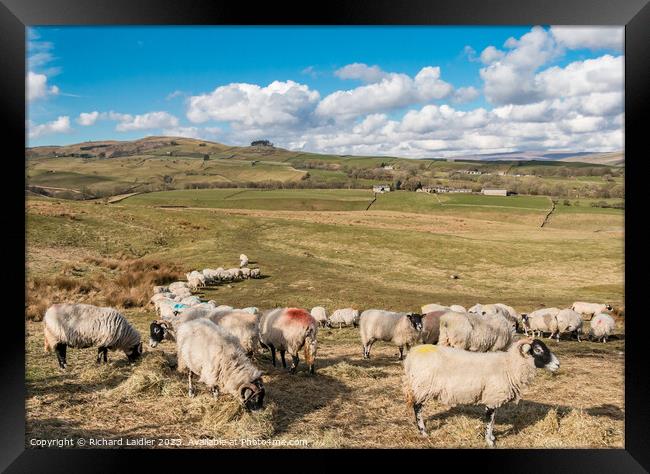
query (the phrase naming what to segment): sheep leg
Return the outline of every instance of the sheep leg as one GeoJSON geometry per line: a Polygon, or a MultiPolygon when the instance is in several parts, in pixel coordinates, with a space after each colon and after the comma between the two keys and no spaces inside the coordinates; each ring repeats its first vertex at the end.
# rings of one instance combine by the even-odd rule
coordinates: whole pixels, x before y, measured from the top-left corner
{"type": "Polygon", "coordinates": [[[189,370],[188,373],[188,396],[191,398],[195,396],[196,394],[195,389],[194,391],[192,376],[193,375],[191,370],[189,370]]]}
{"type": "Polygon", "coordinates": [[[280,351],[280,355],[282,363],[283,368],[287,368],[285,357],[286,351],[282,349],[280,351]]]}
{"type": "Polygon", "coordinates": [[[296,372],[299,361],[299,357],[296,353],[296,355],[292,355],[292,364],[290,368],[290,373],[294,374],[296,372]]]}
{"type": "Polygon", "coordinates": [[[63,343],[59,343],[55,345],[55,350],[57,357],[58,362],[61,369],[65,369],[66,367],[66,354],[67,344],[63,343]]]}
{"type": "Polygon", "coordinates": [[[493,434],[494,419],[495,417],[496,409],[486,407],[486,412],[485,414],[487,423],[486,428],[485,439],[489,447],[494,447],[495,436],[493,434]]]}
{"type": "Polygon", "coordinates": [[[417,426],[421,435],[425,437],[429,435],[427,434],[424,422],[422,415],[422,403],[414,403],[413,406],[417,426]]]}
{"type": "Polygon", "coordinates": [[[269,344],[268,346],[271,352],[272,363],[275,368],[276,366],[276,350],[274,345],[273,344],[269,344]]]}
{"type": "Polygon", "coordinates": [[[364,346],[364,359],[369,359],[370,357],[370,351],[374,341],[375,340],[371,339],[365,343],[364,346]]]}
{"type": "Polygon", "coordinates": [[[403,360],[403,352],[404,348],[403,346],[399,346],[399,359],[397,360],[403,360]]]}
{"type": "Polygon", "coordinates": [[[107,350],[109,350],[105,347],[99,347],[98,350],[97,358],[96,362],[99,364],[103,358],[104,363],[107,363],[107,350]]]}

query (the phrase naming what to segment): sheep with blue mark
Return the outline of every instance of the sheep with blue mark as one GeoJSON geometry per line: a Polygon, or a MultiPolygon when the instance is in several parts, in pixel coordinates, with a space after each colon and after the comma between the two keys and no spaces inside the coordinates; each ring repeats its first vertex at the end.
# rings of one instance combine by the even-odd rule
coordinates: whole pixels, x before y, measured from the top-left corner
{"type": "Polygon", "coordinates": [[[404,363],[403,387],[407,403],[413,410],[418,429],[423,436],[428,436],[422,414],[422,407],[425,402],[432,399],[449,406],[464,405],[486,405],[485,415],[486,421],[485,440],[488,446],[493,447],[495,440],[493,429],[496,410],[503,405],[511,401],[518,402],[524,389],[534,379],[537,368],[545,368],[553,372],[560,368],[560,364],[557,358],[541,340],[529,338],[524,338],[516,342],[505,352],[478,353],[455,348],[427,344],[414,347],[408,354],[404,363]]]}

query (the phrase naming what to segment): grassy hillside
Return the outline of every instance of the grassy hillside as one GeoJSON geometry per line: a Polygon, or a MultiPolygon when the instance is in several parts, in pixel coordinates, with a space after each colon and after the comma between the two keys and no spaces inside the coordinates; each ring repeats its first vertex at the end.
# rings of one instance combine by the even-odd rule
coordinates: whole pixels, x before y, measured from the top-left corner
{"type": "Polygon", "coordinates": [[[271,146],[235,147],[201,140],[173,137],[150,137],[128,142],[88,142],[62,147],[35,147],[27,150],[26,173],[31,192],[57,197],[76,198],[102,197],[127,193],[182,189],[249,187],[272,188],[343,188],[370,189],[373,184],[400,182],[403,188],[413,190],[419,185],[433,185],[469,188],[475,191],[492,186],[506,187],[521,194],[547,194],[565,196],[577,193],[587,197],[623,197],[623,168],[595,164],[546,160],[512,161],[486,161],[431,159],[414,160],[391,157],[373,157],[325,155],[291,151],[271,146]],[[467,171],[478,171],[482,175],[471,175],[467,171]]]}

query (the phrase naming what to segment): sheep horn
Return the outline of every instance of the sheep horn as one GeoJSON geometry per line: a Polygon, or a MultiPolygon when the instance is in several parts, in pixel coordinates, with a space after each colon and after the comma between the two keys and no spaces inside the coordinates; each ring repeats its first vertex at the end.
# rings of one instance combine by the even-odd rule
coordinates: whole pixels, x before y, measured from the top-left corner
{"type": "Polygon", "coordinates": [[[244,396],[244,393],[245,389],[249,389],[253,392],[250,395],[243,400],[243,404],[246,404],[259,390],[259,388],[255,385],[251,383],[245,383],[247,384],[243,384],[240,388],[240,392],[241,396],[244,396]]]}

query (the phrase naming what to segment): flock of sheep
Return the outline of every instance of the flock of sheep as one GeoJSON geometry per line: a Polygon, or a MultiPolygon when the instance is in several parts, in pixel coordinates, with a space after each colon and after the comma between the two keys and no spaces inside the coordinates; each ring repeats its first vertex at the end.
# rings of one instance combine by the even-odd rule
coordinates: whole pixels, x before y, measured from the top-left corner
{"type": "MultiPolygon", "coordinates": [[[[283,367],[287,368],[286,353],[290,356],[289,373],[295,373],[299,363],[299,353],[302,349],[309,373],[314,374],[319,327],[358,326],[364,358],[369,358],[372,345],[379,340],[397,345],[401,361],[405,351],[403,387],[407,401],[414,411],[417,427],[422,435],[427,435],[421,409],[427,400],[435,399],[447,405],[480,404],[486,407],[485,441],[490,446],[494,445],[493,425],[496,409],[508,402],[519,399],[522,390],[533,380],[537,367],[555,371],[561,365],[556,357],[541,340],[528,336],[548,334],[558,340],[561,333],[575,334],[580,341],[584,320],[590,323],[589,336],[605,342],[615,327],[613,318],[606,313],[612,306],[578,302],[566,309],[546,308],[523,314],[504,304],[476,305],[468,310],[461,306],[424,305],[421,314],[370,309],[364,311],[348,308],[336,310],[329,317],[324,307],[314,307],[310,312],[300,308],[277,308],[262,312],[254,307],[238,309],[211,301],[205,303],[190,293],[195,286],[189,279],[196,273],[189,273],[187,282],[175,282],[166,287],[155,287],[151,301],[160,317],[150,324],[150,346],[155,347],[165,340],[175,342],[178,361],[177,370],[188,374],[188,395],[195,396],[194,377],[207,386],[215,397],[222,392],[234,397],[250,410],[263,408],[265,390],[255,356],[261,348],[269,351],[274,367],[278,351],[283,367]]],[[[44,318],[45,350],[55,350],[61,369],[66,369],[66,348],[98,347],[97,362],[107,362],[107,350],[123,350],[130,361],[134,361],[143,353],[141,335],[116,309],[80,304],[55,304],[48,309],[44,318]]],[[[241,258],[243,269],[249,260],[241,258]]]]}

